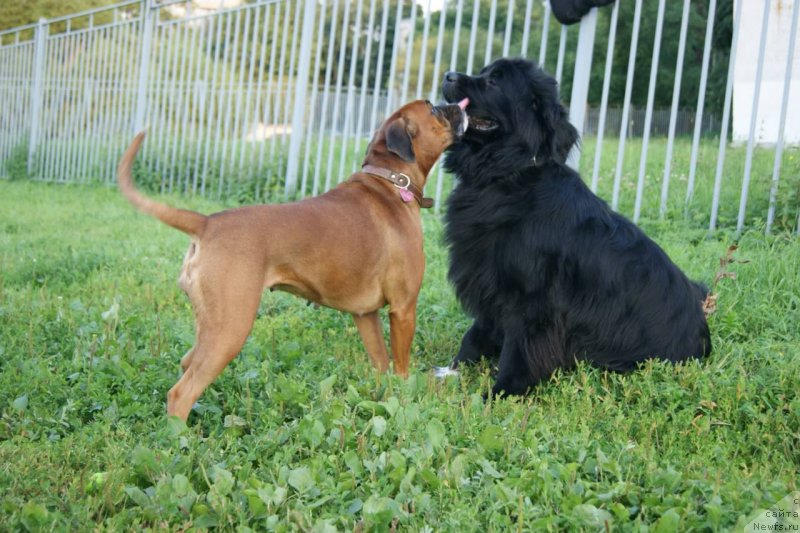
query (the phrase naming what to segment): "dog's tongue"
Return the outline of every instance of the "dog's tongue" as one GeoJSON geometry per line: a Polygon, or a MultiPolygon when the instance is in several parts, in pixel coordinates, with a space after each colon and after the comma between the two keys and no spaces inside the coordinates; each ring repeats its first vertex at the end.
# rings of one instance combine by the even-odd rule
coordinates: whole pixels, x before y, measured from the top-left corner
{"type": "Polygon", "coordinates": [[[469,103],[469,98],[465,98],[460,101],[459,101],[457,105],[463,110],[465,110],[469,103]]]}

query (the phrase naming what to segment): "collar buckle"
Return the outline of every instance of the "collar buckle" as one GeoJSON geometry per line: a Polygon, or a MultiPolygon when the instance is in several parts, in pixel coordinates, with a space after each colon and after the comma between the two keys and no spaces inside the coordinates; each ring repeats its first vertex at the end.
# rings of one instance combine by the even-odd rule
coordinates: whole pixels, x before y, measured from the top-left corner
{"type": "Polygon", "coordinates": [[[393,173],[392,176],[394,178],[393,182],[394,186],[400,189],[404,190],[408,190],[411,183],[410,177],[402,173],[393,173]]]}

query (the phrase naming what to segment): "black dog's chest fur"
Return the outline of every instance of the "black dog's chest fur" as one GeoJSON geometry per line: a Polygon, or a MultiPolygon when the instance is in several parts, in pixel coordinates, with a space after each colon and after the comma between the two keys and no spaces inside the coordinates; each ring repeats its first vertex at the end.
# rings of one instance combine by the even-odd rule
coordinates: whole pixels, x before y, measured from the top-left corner
{"type": "Polygon", "coordinates": [[[583,357],[610,369],[628,370],[647,357],[656,355],[674,360],[706,351],[700,339],[708,335],[695,327],[704,323],[700,303],[704,296],[703,288],[687,279],[654,242],[633,224],[612,211],[584,185],[579,176],[565,166],[555,164],[543,169],[529,169],[509,180],[479,186],[461,182],[448,201],[445,236],[450,252],[449,278],[465,310],[474,318],[488,317],[503,330],[508,316],[525,324],[526,329],[553,329],[564,333],[559,342],[563,353],[551,354],[562,361],[583,357]]]}

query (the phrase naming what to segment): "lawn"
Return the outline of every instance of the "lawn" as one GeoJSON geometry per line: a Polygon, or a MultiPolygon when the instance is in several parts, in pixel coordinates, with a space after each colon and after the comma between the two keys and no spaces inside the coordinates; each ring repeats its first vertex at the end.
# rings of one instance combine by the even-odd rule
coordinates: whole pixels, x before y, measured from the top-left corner
{"type": "MultiPolygon", "coordinates": [[[[242,353],[201,398],[187,425],[165,416],[165,394],[178,376],[179,360],[193,340],[192,313],[176,281],[187,237],[134,211],[115,190],[98,185],[72,186],[0,181],[0,530],[175,530],[376,531],[741,530],[756,512],[800,489],[796,477],[800,456],[800,242],[786,232],[767,237],[757,230],[737,238],[727,229],[707,238],[704,221],[642,222],[643,227],[690,276],[711,283],[730,244],[739,243],[729,270],[737,275],[718,282],[718,311],[709,319],[715,351],[707,361],[679,366],[652,363],[626,376],[586,367],[556,376],[527,397],[486,402],[481,398],[493,380],[488,365],[443,382],[431,378],[431,367],[448,363],[469,323],[446,280],[446,255],[439,218],[424,214],[427,263],[409,380],[373,374],[351,318],[278,292],[265,295],[255,328],[242,353]]],[[[226,206],[209,200],[169,197],[171,203],[210,212],[226,206]]]]}

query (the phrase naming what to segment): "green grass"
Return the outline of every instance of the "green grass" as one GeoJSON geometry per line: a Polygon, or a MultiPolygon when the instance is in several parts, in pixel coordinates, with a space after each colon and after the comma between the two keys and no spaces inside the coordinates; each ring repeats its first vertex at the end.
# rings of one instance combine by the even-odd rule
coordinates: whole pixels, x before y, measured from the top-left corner
{"type": "MultiPolygon", "coordinates": [[[[266,294],[252,336],[239,356],[203,395],[187,426],[165,416],[165,394],[178,376],[179,360],[193,339],[190,305],[175,283],[187,237],[136,212],[114,190],[98,186],[64,186],[0,181],[0,530],[171,530],[382,531],[637,530],[667,531],[728,530],[744,525],[752,513],[799,489],[795,473],[800,462],[800,241],[784,233],[768,237],[755,230],[740,237],[736,278],[719,282],[719,311],[710,320],[715,352],[707,361],[679,366],[650,364],[632,375],[615,375],[587,367],[557,375],[527,398],[485,402],[480,398],[492,381],[489,367],[470,370],[457,380],[435,381],[429,369],[449,362],[468,324],[446,280],[446,258],[438,217],[425,213],[427,267],[409,381],[373,374],[350,316],[314,307],[283,293],[266,294]]],[[[733,236],[727,229],[708,239],[703,226],[689,222],[644,222],[643,226],[691,276],[710,283],[733,236]]],[[[223,204],[172,197],[169,202],[212,212],[223,204]]]]}

